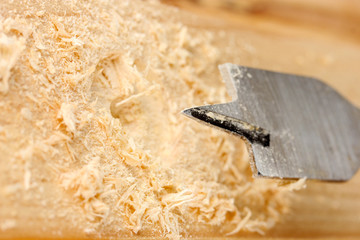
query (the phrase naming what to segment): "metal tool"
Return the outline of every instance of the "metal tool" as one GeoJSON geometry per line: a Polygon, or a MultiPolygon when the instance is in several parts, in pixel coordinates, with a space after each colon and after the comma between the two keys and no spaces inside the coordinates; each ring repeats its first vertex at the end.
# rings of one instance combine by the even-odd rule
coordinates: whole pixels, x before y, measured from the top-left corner
{"type": "Polygon", "coordinates": [[[226,84],[229,93],[233,101],[228,103],[204,106],[186,109],[182,112],[190,117],[240,136],[246,140],[250,156],[252,169],[255,176],[292,179],[303,178],[333,181],[344,181],[350,179],[356,172],[360,166],[360,110],[351,104],[343,97],[333,89],[324,83],[314,78],[275,72],[235,65],[228,63],[219,66],[222,77],[226,84]]]}

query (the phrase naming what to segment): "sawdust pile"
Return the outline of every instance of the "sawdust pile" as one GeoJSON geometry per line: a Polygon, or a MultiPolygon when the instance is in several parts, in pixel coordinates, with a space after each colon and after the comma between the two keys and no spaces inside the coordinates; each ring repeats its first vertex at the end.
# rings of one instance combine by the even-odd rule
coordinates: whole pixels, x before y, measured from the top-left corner
{"type": "Polygon", "coordinates": [[[13,214],[3,215],[0,230],[24,229],[19,219],[33,206],[41,206],[41,210],[32,216],[43,220],[42,230],[46,233],[48,220],[59,223],[52,235],[66,236],[61,227],[66,222],[83,233],[92,236],[129,236],[133,234],[161,236],[176,238],[211,228],[230,235],[243,231],[265,233],[287,209],[289,192],[302,186],[302,182],[279,186],[277,181],[252,179],[244,143],[237,138],[199,124],[179,114],[182,109],[200,104],[224,102],[229,99],[215,67],[221,63],[222,49],[213,43],[214,33],[186,27],[177,17],[177,10],[162,6],[155,2],[123,1],[29,1],[5,1],[0,4],[0,127],[0,196],[4,206],[14,206],[13,214]]]}

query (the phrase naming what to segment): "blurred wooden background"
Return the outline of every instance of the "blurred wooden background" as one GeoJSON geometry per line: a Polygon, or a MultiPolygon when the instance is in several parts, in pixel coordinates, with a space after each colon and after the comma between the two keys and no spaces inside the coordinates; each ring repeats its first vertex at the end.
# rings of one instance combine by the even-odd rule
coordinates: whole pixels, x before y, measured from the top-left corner
{"type": "Polygon", "coordinates": [[[294,26],[300,28],[315,29],[325,33],[337,35],[342,38],[347,38],[348,40],[355,41],[360,44],[360,0],[160,0],[164,3],[171,5],[205,16],[210,16],[222,19],[228,21],[229,27],[239,26],[243,25],[245,19],[253,19],[258,21],[265,21],[269,24],[277,24],[285,26],[294,26]]]}

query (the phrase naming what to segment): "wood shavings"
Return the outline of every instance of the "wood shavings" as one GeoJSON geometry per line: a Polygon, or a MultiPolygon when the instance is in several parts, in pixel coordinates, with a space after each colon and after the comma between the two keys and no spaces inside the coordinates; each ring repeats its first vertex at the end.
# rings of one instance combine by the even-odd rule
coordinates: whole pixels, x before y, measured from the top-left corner
{"type": "Polygon", "coordinates": [[[84,199],[86,201],[96,196],[102,189],[102,184],[103,178],[102,174],[99,170],[99,159],[95,158],[90,162],[82,168],[76,171],[63,174],[61,177],[61,185],[67,190],[71,189],[75,191],[74,196],[75,197],[84,199]]]}
{"type": "Polygon", "coordinates": [[[60,110],[58,114],[58,118],[62,118],[63,121],[69,131],[74,132],[76,129],[76,123],[77,121],[74,113],[75,109],[75,106],[72,104],[66,103],[62,103],[61,106],[60,110]]]}
{"type": "Polygon", "coordinates": [[[0,229],[3,231],[14,228],[16,225],[16,221],[12,219],[13,220],[7,220],[3,222],[0,222],[0,229]]]}
{"type": "MultiPolygon", "coordinates": [[[[6,64],[0,60],[1,92],[6,93],[1,100],[8,116],[0,118],[1,127],[6,134],[6,141],[0,142],[0,149],[6,149],[1,157],[12,164],[1,165],[0,173],[6,175],[8,183],[0,188],[0,193],[8,197],[0,199],[8,204],[18,203],[25,214],[34,203],[38,212],[31,212],[48,230],[49,234],[66,235],[66,229],[75,228],[80,237],[127,237],[135,234],[178,239],[204,227],[232,234],[244,231],[264,233],[284,213],[288,194],[303,185],[302,181],[292,185],[279,186],[275,180],[256,180],[251,177],[244,143],[239,139],[195,123],[178,114],[186,107],[209,103],[224,102],[227,97],[225,87],[216,74],[222,51],[213,41],[216,37],[214,33],[186,26],[176,18],[176,10],[164,7],[159,2],[123,1],[60,2],[28,0],[23,4],[6,2],[0,10],[2,14],[12,20],[4,21],[0,30],[0,53],[6,64]],[[8,81],[16,75],[16,82],[9,92],[8,81]]],[[[17,222],[16,226],[21,230],[28,222],[17,222]]]]}
{"type": "Polygon", "coordinates": [[[20,111],[20,112],[26,120],[30,120],[32,119],[32,115],[31,111],[27,108],[22,108],[20,111]]]}
{"type": "Polygon", "coordinates": [[[231,235],[235,234],[241,230],[242,229],[243,229],[246,224],[249,220],[251,216],[251,211],[247,208],[245,208],[246,216],[243,218],[232,232],[225,234],[227,235],[231,235]]]}
{"type": "Polygon", "coordinates": [[[24,180],[24,188],[25,190],[29,190],[31,182],[31,172],[30,172],[28,164],[27,163],[25,167],[24,180]]]}
{"type": "Polygon", "coordinates": [[[85,166],[78,170],[62,174],[60,178],[60,184],[65,190],[69,190],[73,192],[73,196],[77,199],[84,204],[85,211],[89,214],[88,218],[92,221],[94,221],[96,217],[104,218],[108,215],[109,207],[103,202],[99,198],[98,194],[103,192],[103,173],[99,169],[99,158],[95,157],[85,166]]]}
{"type": "Polygon", "coordinates": [[[25,48],[24,43],[25,42],[23,38],[19,38],[13,37],[8,36],[1,32],[0,37],[0,93],[7,93],[9,89],[9,85],[10,71],[13,67],[22,50],[25,48]]]}

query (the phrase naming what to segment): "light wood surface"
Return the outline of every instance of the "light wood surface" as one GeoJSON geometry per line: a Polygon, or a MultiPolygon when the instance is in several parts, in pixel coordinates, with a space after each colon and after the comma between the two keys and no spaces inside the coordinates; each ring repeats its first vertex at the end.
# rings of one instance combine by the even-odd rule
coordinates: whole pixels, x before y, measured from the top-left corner
{"type": "MultiPolygon", "coordinates": [[[[229,4],[219,1],[163,1],[169,4],[174,5],[203,17],[203,21],[192,22],[189,18],[186,23],[193,27],[206,28],[212,31],[226,31],[226,37],[221,40],[225,48],[227,43],[239,40],[248,43],[252,48],[243,51],[241,56],[229,58],[224,56],[224,62],[231,61],[239,64],[281,71],[315,76],[325,81],[336,89],[356,105],[360,107],[360,28],[360,1],[274,1],[270,3],[266,1],[225,1],[229,4]]],[[[360,239],[360,171],[350,181],[343,183],[332,183],[309,181],[305,190],[301,191],[293,201],[290,213],[284,217],[276,227],[266,234],[265,238],[288,239],[303,239],[311,237],[321,239],[337,238],[348,239],[360,239]]],[[[254,236],[257,240],[260,236],[254,236]]]]}

